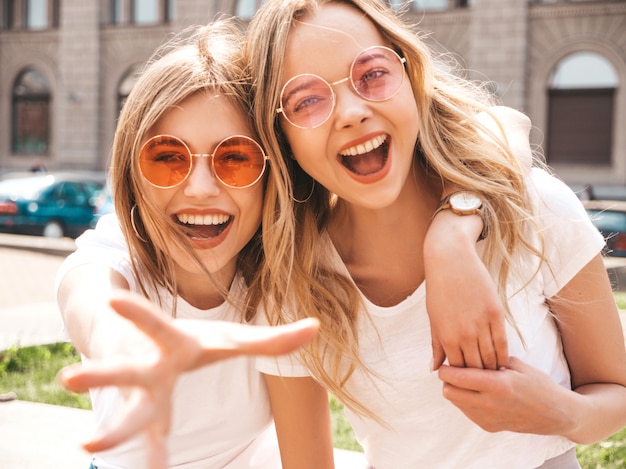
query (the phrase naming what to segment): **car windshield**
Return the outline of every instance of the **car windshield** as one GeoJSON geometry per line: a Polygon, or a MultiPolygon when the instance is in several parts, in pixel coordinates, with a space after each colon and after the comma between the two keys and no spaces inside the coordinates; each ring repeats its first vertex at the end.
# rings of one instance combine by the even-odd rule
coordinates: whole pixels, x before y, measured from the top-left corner
{"type": "Polygon", "coordinates": [[[53,176],[44,176],[42,177],[26,178],[8,179],[0,182],[0,197],[4,198],[8,198],[13,200],[18,199],[36,199],[40,193],[54,181],[53,176]]]}

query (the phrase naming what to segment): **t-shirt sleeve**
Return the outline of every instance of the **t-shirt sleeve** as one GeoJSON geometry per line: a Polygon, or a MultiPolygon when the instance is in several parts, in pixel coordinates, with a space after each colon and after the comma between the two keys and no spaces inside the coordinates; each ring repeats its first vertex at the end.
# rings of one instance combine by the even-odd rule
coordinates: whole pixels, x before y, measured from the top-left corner
{"type": "Polygon", "coordinates": [[[542,263],[542,273],[544,280],[544,294],[549,298],[556,294],[589,262],[601,251],[604,245],[604,239],[599,231],[595,228],[581,202],[570,188],[559,179],[540,168],[533,168],[530,173],[528,189],[545,243],[545,255],[548,260],[548,264],[542,263]]]}
{"type": "MultiPolygon", "coordinates": [[[[270,375],[290,377],[306,377],[310,376],[308,369],[302,362],[298,352],[275,357],[269,356],[257,356],[256,361],[256,368],[259,372],[270,375]]],[[[254,318],[254,325],[265,326],[269,324],[266,316],[261,307],[254,318]]]]}
{"type": "Polygon", "coordinates": [[[119,225],[117,217],[113,214],[107,214],[100,218],[95,228],[85,231],[76,241],[76,250],[65,259],[57,272],[55,283],[55,291],[58,291],[61,281],[69,271],[77,267],[88,264],[101,264],[117,271],[126,279],[132,291],[138,291],[138,286],[133,271],[129,253],[125,239],[119,225]]]}

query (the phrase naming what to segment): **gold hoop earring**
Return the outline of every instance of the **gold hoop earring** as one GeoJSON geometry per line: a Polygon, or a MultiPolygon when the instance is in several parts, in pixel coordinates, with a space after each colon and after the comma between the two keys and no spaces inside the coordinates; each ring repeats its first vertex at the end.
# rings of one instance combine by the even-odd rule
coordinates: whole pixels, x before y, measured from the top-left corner
{"type": "Polygon", "coordinates": [[[297,199],[292,195],[292,200],[297,203],[305,203],[309,201],[313,194],[315,186],[315,179],[311,178],[312,182],[311,189],[308,195],[305,199],[301,200],[297,199]]]}
{"type": "Polygon", "coordinates": [[[135,210],[137,209],[137,205],[136,204],[131,208],[130,213],[130,217],[131,225],[135,234],[139,240],[145,243],[146,241],[139,233],[135,224],[135,210]]]}

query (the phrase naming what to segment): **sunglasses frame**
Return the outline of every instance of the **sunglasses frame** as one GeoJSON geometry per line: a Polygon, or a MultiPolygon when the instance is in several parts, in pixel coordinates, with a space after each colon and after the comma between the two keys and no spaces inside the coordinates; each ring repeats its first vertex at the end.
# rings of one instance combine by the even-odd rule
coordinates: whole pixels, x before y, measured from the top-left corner
{"type": "Polygon", "coordinates": [[[249,188],[258,182],[264,175],[267,167],[269,159],[262,147],[257,141],[250,137],[238,134],[229,136],[221,140],[215,147],[214,152],[209,154],[201,153],[192,153],[188,145],[181,138],[168,134],[161,134],[150,137],[141,147],[138,160],[139,170],[144,180],[154,187],[165,189],[170,189],[178,186],[187,180],[193,169],[194,163],[194,157],[211,158],[211,167],[213,176],[222,184],[228,188],[239,189],[249,188]],[[144,173],[141,166],[141,156],[149,143],[160,138],[168,138],[180,143],[186,150],[190,158],[190,162],[188,170],[184,177],[178,183],[167,186],[163,186],[156,184],[148,179],[144,173]],[[228,184],[216,173],[214,157],[221,145],[229,140],[235,138],[245,139],[257,146],[263,156],[263,166],[257,178],[252,182],[243,186],[235,186],[228,184]]]}
{"type": "Polygon", "coordinates": [[[399,91],[404,80],[404,74],[405,70],[406,58],[402,57],[395,51],[389,47],[385,46],[371,46],[364,49],[357,54],[351,63],[348,77],[330,83],[319,75],[308,73],[299,74],[292,77],[285,83],[281,89],[280,98],[280,107],[276,109],[276,114],[282,114],[287,121],[295,127],[302,129],[314,129],[326,123],[333,113],[336,105],[336,94],[333,87],[348,80],[353,91],[360,97],[371,102],[382,102],[393,98],[399,91]],[[372,99],[362,95],[358,90],[353,81],[353,70],[358,58],[363,54],[372,49],[384,49],[392,53],[397,57],[403,69],[402,77],[397,90],[388,97],[381,99],[372,99]],[[296,79],[307,76],[317,78],[327,85],[331,93],[332,103],[329,113],[320,123],[313,126],[303,126],[296,124],[290,120],[284,110],[283,101],[283,95],[288,85],[296,79]]]}

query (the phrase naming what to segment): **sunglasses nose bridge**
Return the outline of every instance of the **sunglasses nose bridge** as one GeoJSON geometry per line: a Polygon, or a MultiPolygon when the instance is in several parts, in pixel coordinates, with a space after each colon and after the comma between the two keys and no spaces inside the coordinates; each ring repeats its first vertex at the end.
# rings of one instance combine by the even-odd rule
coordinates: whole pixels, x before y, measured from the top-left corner
{"type": "Polygon", "coordinates": [[[188,177],[194,169],[194,165],[193,160],[195,158],[201,158],[204,160],[208,160],[208,163],[209,169],[213,177],[216,177],[215,170],[213,166],[213,154],[209,154],[199,153],[200,154],[189,153],[189,154],[191,158],[189,172],[188,177]]]}
{"type": "Polygon", "coordinates": [[[331,87],[335,87],[337,85],[347,81],[350,80],[350,77],[346,77],[344,78],[331,83],[330,84],[331,87]]]}

